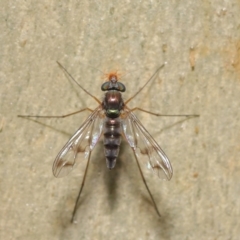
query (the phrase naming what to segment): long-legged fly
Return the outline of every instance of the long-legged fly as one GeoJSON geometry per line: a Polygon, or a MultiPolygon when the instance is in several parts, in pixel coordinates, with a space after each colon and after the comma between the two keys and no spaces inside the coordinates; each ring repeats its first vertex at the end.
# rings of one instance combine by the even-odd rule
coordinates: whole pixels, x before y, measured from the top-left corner
{"type": "Polygon", "coordinates": [[[196,117],[199,115],[163,115],[151,112],[138,107],[130,109],[127,105],[134,97],[140,93],[143,89],[157,74],[165,64],[161,65],[142,87],[130,98],[125,103],[121,95],[126,89],[123,83],[119,82],[117,73],[112,73],[108,74],[108,81],[102,84],[101,90],[106,92],[102,101],[97,98],[81,86],[59,62],[57,62],[60,67],[83,91],[96,100],[99,105],[94,110],[87,108],[82,109],[76,112],[60,116],[44,116],[18,115],[20,117],[62,118],[85,111],[90,111],[91,113],[85,121],[59,152],[53,164],[53,173],[55,177],[63,177],[72,171],[83,159],[87,160],[86,166],[81,186],[75,204],[71,221],[74,222],[79,200],[85,181],[92,151],[102,136],[103,138],[104,150],[106,161],[107,169],[113,169],[116,163],[122,138],[128,142],[133,152],[140,174],[157,213],[160,217],[160,213],[145,179],[139,163],[142,155],[148,155],[148,165],[158,177],[170,180],[172,176],[173,172],[169,159],[158,144],[144,127],[133,112],[137,110],[142,111],[157,116],[175,116],[196,117]]]}

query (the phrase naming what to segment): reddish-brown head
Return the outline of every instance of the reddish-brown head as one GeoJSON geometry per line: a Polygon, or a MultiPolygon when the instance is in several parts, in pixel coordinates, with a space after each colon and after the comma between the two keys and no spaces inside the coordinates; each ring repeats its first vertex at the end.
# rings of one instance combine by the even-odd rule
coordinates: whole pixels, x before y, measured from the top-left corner
{"type": "Polygon", "coordinates": [[[106,81],[109,81],[114,83],[118,81],[120,79],[121,75],[121,74],[116,71],[115,72],[111,72],[106,74],[104,74],[104,78],[108,80],[106,81]]]}
{"type": "Polygon", "coordinates": [[[105,74],[105,76],[108,80],[107,82],[103,83],[101,88],[103,92],[104,91],[115,90],[123,92],[125,91],[125,86],[120,82],[118,82],[119,78],[120,78],[120,74],[117,72],[111,72],[107,74],[105,74]]]}

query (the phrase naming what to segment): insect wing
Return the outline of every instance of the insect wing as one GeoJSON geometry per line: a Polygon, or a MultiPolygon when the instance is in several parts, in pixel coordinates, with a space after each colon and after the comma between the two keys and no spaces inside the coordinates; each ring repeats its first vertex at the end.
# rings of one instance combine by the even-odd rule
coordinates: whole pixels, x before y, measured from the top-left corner
{"type": "Polygon", "coordinates": [[[136,157],[141,160],[141,155],[148,155],[148,165],[159,178],[170,180],[173,173],[171,165],[169,160],[166,155],[158,144],[148,132],[141,123],[135,115],[131,111],[126,111],[127,116],[124,118],[122,120],[123,133],[134,152],[136,157]]]}
{"type": "Polygon", "coordinates": [[[84,159],[88,159],[89,154],[93,149],[101,136],[102,131],[103,127],[103,118],[101,112],[102,108],[98,107],[87,119],[71,138],[69,140],[61,150],[57,156],[53,164],[53,172],[54,176],[59,177],[63,177],[73,170],[72,169],[78,165],[78,163],[84,159]]]}

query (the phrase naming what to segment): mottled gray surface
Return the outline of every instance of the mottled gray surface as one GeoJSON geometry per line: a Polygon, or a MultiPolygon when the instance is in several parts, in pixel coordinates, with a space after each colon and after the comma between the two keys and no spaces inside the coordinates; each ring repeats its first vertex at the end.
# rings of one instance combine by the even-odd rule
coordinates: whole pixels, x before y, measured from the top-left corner
{"type": "Polygon", "coordinates": [[[10,1],[2,0],[0,4],[0,194],[0,239],[8,240],[51,239],[105,239],[162,239],[166,240],[201,239],[239,239],[240,233],[239,221],[240,217],[239,185],[240,177],[240,115],[239,110],[240,96],[240,2],[236,0],[228,1],[213,0],[207,1],[59,1],[10,1]],[[165,60],[169,63],[160,73],[158,78],[152,83],[131,103],[129,107],[138,106],[164,114],[199,113],[201,117],[183,121],[185,118],[158,118],[141,113],[137,115],[159,143],[170,158],[174,169],[174,175],[170,182],[160,181],[150,173],[145,175],[162,215],[159,220],[142,182],[131,152],[127,144],[123,144],[116,168],[110,172],[106,169],[101,142],[95,150],[78,212],[78,224],[70,225],[71,213],[83,174],[84,162],[67,177],[59,179],[53,177],[51,167],[55,156],[68,139],[86,118],[87,112],[61,120],[47,119],[30,120],[17,118],[17,114],[59,115],[75,111],[86,106],[93,108],[98,105],[74,84],[68,80],[56,63],[58,59],[80,83],[99,98],[103,95],[99,87],[103,81],[103,74],[91,67],[95,67],[104,72],[118,70],[123,74],[122,81],[126,84],[127,90],[125,99],[135,92],[165,60]]]}

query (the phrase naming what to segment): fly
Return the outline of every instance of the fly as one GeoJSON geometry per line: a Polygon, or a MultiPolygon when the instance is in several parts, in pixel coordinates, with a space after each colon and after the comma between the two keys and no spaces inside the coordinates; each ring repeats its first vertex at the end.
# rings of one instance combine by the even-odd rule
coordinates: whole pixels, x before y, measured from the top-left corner
{"type": "Polygon", "coordinates": [[[116,163],[122,138],[128,142],[132,150],[141,176],[158,216],[160,216],[160,213],[142,172],[139,161],[141,161],[141,155],[148,155],[148,167],[159,177],[167,180],[171,179],[173,172],[171,164],[168,158],[159,145],[147,131],[133,112],[137,110],[142,111],[157,116],[173,116],[196,117],[200,115],[163,115],[151,112],[138,107],[131,109],[126,106],[135,96],[139,94],[142,90],[157,74],[166,64],[161,65],[142,87],[130,98],[125,103],[121,95],[126,89],[123,83],[119,82],[117,73],[110,73],[108,76],[108,81],[102,84],[101,90],[106,92],[102,102],[81,86],[59,62],[57,62],[60,67],[81,89],[98,102],[98,107],[94,110],[87,108],[82,109],[76,112],[60,116],[45,116],[17,115],[21,117],[58,118],[62,118],[85,111],[90,111],[91,113],[85,121],[59,152],[53,164],[52,172],[55,177],[62,177],[68,174],[85,158],[87,162],[81,186],[77,197],[72,215],[71,223],[75,221],[75,217],[79,201],[87,174],[92,151],[101,137],[103,137],[104,151],[106,163],[108,169],[113,169],[116,163]]]}

